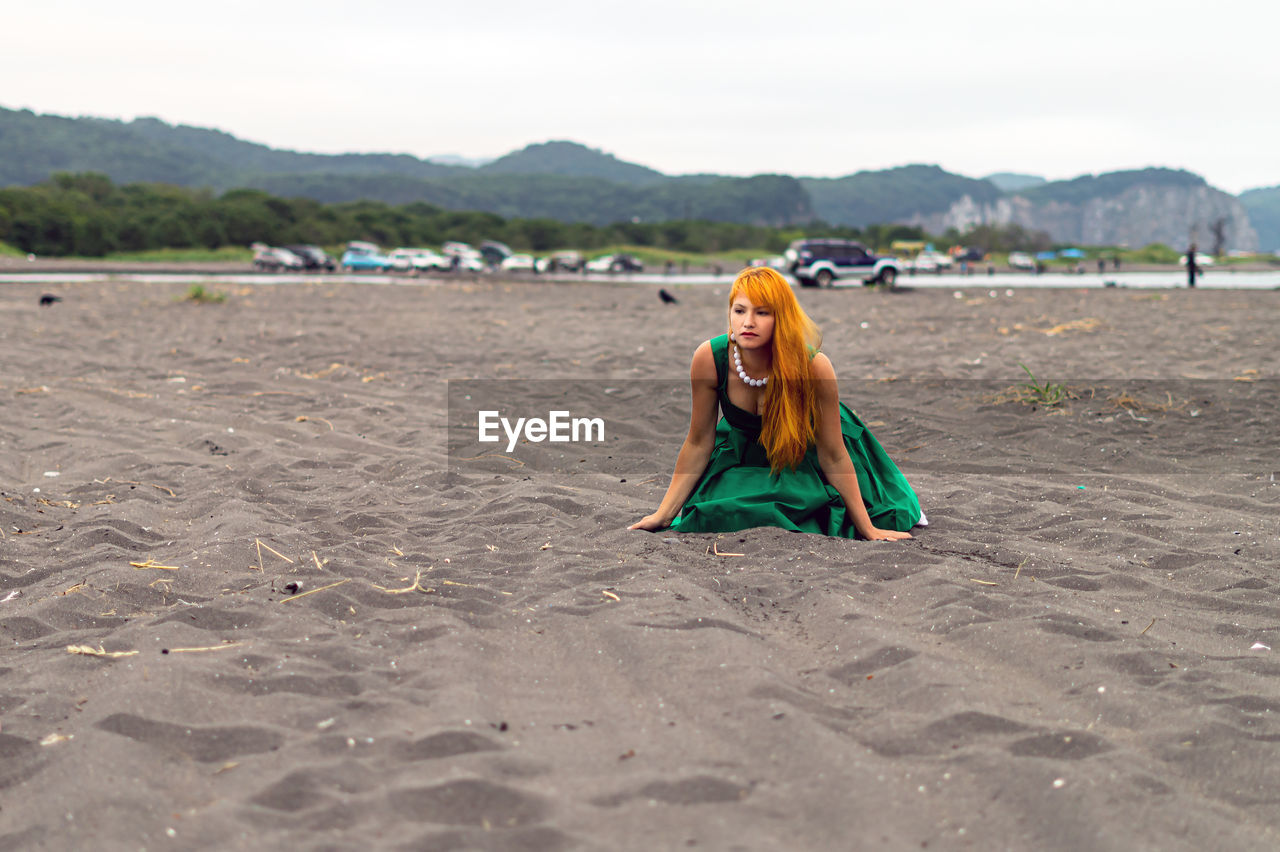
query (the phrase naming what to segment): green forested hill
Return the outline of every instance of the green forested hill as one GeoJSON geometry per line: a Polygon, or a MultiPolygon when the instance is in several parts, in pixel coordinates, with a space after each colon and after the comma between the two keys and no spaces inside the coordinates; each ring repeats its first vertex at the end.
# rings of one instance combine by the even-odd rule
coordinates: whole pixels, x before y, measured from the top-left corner
{"type": "Polygon", "coordinates": [[[212,129],[170,125],[155,119],[123,121],[38,115],[31,112],[0,109],[0,186],[31,185],[60,172],[104,174],[117,183],[156,182],[224,191],[237,187],[259,188],[281,196],[299,196],[327,202],[369,200],[398,204],[421,201],[452,209],[482,210],[510,217],[544,217],[599,224],[616,221],[702,218],[751,224],[803,224],[816,218],[833,224],[862,225],[942,209],[967,192],[983,199],[997,191],[987,183],[952,175],[935,166],[914,166],[829,180],[770,175],[742,178],[708,175],[670,176],[573,142],[555,141],[531,145],[478,168],[442,165],[406,155],[376,154],[318,155],[273,149],[212,129]]]}
{"type": "Polygon", "coordinates": [[[640,186],[596,178],[546,174],[494,174],[482,173],[435,179],[416,179],[387,175],[350,176],[327,174],[275,175],[252,177],[247,185],[280,196],[310,198],[325,202],[342,202],[371,199],[399,205],[419,201],[454,210],[480,210],[511,218],[545,218],[602,225],[620,221],[658,221],[692,219],[762,225],[785,225],[811,221],[815,217],[807,195],[796,179],[785,176],[762,176],[751,178],[724,178],[701,185],[672,180],[640,186]]]}
{"type": "Polygon", "coordinates": [[[1140,170],[1117,171],[1098,175],[1086,175],[1070,180],[1047,183],[1023,189],[1019,194],[1035,202],[1055,201],[1059,202],[1080,203],[1097,198],[1114,197],[1136,186],[1149,185],[1188,187],[1206,186],[1206,182],[1202,177],[1186,171],[1163,168],[1149,168],[1140,170]]]}
{"type": "Polygon", "coordinates": [[[979,203],[992,201],[1003,195],[998,188],[984,180],[976,180],[949,173],[937,166],[925,165],[911,165],[882,171],[862,172],[836,179],[802,178],[801,185],[810,193],[817,216],[825,221],[860,227],[870,223],[900,221],[918,214],[946,210],[951,204],[967,195],[979,203]]]}
{"type": "Polygon", "coordinates": [[[184,185],[211,185],[223,169],[219,163],[190,149],[176,140],[140,134],[122,122],[99,119],[36,115],[30,112],[0,109],[0,186],[32,185],[59,171],[80,172],[92,171],[107,174],[119,182],[155,181],[184,185]]]}
{"type": "Polygon", "coordinates": [[[668,176],[650,168],[622,161],[611,155],[573,142],[563,141],[550,142],[529,145],[480,167],[477,171],[486,174],[547,174],[578,177],[593,177],[628,184],[651,184],[665,180],[668,176]]]}
{"type": "MultiPolygon", "coordinates": [[[[449,210],[473,210],[514,218],[542,218],[596,224],[697,219],[755,225],[805,225],[814,222],[861,228],[871,224],[926,222],[940,234],[960,221],[973,222],[972,208],[951,209],[967,196],[981,211],[1013,191],[1030,202],[1032,225],[1070,242],[1082,239],[1081,225],[1062,210],[1121,195],[1136,186],[1184,187],[1193,192],[1207,185],[1198,175],[1166,168],[1087,175],[1074,180],[1025,185],[1032,177],[1005,174],[979,180],[950,173],[935,165],[912,165],[833,178],[796,178],[780,174],[743,178],[704,174],[671,176],[571,141],[553,141],[531,145],[479,167],[440,164],[405,154],[313,154],[269,148],[214,129],[171,125],[153,118],[126,122],[93,118],[71,118],[0,108],[0,186],[31,186],[59,173],[96,173],[120,184],[159,183],[224,192],[237,188],[255,188],[280,196],[331,202],[375,201],[391,204],[427,203],[449,210]]],[[[1280,242],[1269,189],[1250,196],[1266,245],[1280,242]]],[[[1159,233],[1185,233],[1187,211],[1159,210],[1130,215],[1169,226],[1159,233]]],[[[1122,216],[1088,239],[1123,241],[1142,230],[1122,216]]],[[[1250,231],[1241,211],[1234,231],[1250,231]]]]}
{"type": "Polygon", "coordinates": [[[129,122],[92,118],[66,118],[0,108],[0,186],[30,185],[46,179],[54,172],[92,172],[104,174],[119,183],[150,181],[223,190],[247,184],[251,175],[274,173],[391,174],[420,177],[468,173],[470,169],[435,164],[402,154],[317,155],[277,150],[210,129],[170,125],[148,117],[129,122]]]}
{"type": "Polygon", "coordinates": [[[1246,191],[1239,196],[1239,200],[1246,210],[1259,238],[1259,247],[1264,251],[1280,251],[1280,186],[1246,191]]]}

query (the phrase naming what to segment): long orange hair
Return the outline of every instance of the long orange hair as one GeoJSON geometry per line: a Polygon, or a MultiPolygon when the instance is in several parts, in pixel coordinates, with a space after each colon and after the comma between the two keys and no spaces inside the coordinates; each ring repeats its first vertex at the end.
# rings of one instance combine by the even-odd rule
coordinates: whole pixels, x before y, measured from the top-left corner
{"type": "Polygon", "coordinates": [[[811,358],[821,347],[821,331],[800,306],[790,285],[782,275],[767,266],[744,269],[736,278],[729,293],[729,308],[740,294],[756,305],[767,307],[773,314],[774,324],[771,342],[772,360],[766,393],[760,440],[764,446],[774,473],[798,465],[815,439],[817,408],[815,387],[810,374],[811,358]]]}

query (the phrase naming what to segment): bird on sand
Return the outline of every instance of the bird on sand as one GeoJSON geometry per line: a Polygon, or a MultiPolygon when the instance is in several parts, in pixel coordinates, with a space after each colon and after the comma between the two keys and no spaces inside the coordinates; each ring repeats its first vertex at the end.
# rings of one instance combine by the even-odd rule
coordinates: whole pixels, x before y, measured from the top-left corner
{"type": "Polygon", "coordinates": [[[51,306],[55,303],[62,301],[61,297],[51,294],[46,294],[41,295],[39,302],[40,306],[45,307],[51,306]]]}
{"type": "Polygon", "coordinates": [[[664,288],[659,290],[659,296],[663,303],[668,304],[678,304],[678,299],[664,288]]]}

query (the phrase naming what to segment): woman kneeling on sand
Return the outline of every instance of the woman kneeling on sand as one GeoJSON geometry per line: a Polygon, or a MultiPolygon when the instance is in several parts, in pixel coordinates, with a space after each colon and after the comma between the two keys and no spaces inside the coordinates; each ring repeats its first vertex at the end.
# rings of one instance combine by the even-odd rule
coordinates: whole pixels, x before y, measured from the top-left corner
{"type": "Polygon", "coordinates": [[[864,423],[840,399],[832,362],[820,352],[821,332],[800,306],[788,282],[773,269],[760,267],[744,270],[735,280],[729,296],[729,332],[699,345],[691,364],[692,412],[689,431],[678,456],[673,477],[659,508],[630,528],[654,531],[669,527],[682,532],[725,532],[765,526],[851,538],[894,540],[910,538],[910,528],[926,523],[914,491],[864,423]],[[717,406],[724,416],[717,424],[717,406]]]}

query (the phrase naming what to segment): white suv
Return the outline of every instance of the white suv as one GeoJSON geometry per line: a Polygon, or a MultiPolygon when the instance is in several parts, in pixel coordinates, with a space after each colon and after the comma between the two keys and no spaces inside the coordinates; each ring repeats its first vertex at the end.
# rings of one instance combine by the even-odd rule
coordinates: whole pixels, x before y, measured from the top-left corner
{"type": "Polygon", "coordinates": [[[850,240],[838,239],[803,239],[792,242],[785,254],[789,269],[802,286],[829,286],[839,279],[855,279],[867,284],[884,284],[892,287],[901,271],[900,262],[894,257],[878,257],[861,244],[850,240]]]}

